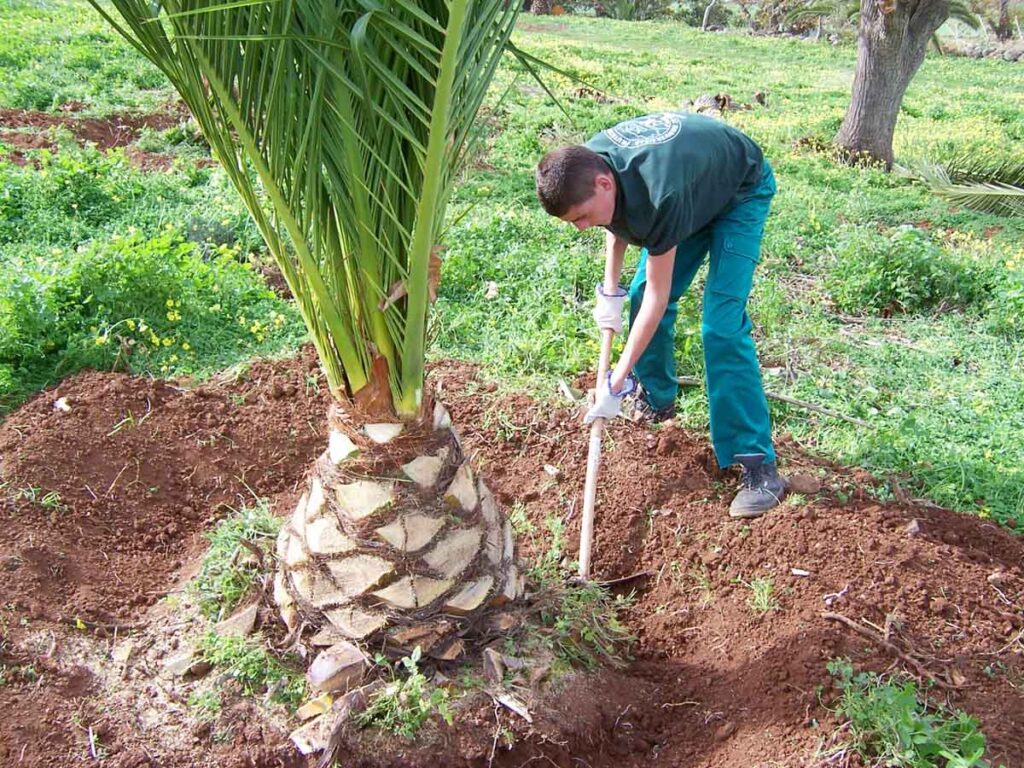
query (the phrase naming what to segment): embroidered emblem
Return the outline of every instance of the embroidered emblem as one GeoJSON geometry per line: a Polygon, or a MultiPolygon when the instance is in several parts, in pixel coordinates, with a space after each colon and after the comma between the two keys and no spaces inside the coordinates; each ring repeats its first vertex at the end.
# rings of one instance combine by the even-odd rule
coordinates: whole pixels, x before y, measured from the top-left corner
{"type": "Polygon", "coordinates": [[[623,122],[605,131],[605,135],[615,144],[624,148],[634,148],[664,143],[675,137],[679,132],[684,115],[666,112],[648,115],[623,122]]]}

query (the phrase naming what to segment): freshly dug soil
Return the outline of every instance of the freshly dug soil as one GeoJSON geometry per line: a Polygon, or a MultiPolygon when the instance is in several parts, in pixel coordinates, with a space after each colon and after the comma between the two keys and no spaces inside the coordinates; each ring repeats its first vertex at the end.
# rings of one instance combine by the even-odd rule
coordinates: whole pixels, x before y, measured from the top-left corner
{"type": "MultiPolygon", "coordinates": [[[[805,493],[761,520],[737,523],[726,516],[735,477],[716,470],[706,438],[669,426],[656,430],[616,422],[609,430],[599,484],[594,576],[606,580],[643,574],[615,588],[636,595],[624,618],[638,638],[625,671],[576,676],[548,687],[531,704],[533,726],[485,700],[461,710],[456,729],[440,729],[414,744],[347,755],[345,765],[444,766],[708,766],[812,766],[836,723],[818,700],[834,696],[824,664],[833,656],[849,656],[859,668],[908,670],[937,680],[934,695],[980,718],[993,765],[1019,766],[1024,749],[1021,618],[1024,594],[1024,546],[1019,538],[983,520],[911,503],[880,503],[868,473],[817,464],[784,438],[779,442],[780,463],[805,493]],[[754,579],[771,579],[776,605],[761,616],[749,605],[754,579]],[[915,662],[910,664],[825,612],[884,635],[915,662]],[[519,738],[511,749],[500,735],[507,728],[519,738]]],[[[316,361],[308,351],[296,359],[253,364],[247,371],[193,388],[116,374],[84,373],[37,397],[0,424],[0,480],[3,484],[0,542],[0,765],[57,768],[98,763],[111,766],[304,766],[281,727],[261,720],[253,707],[242,702],[220,716],[234,724],[219,740],[202,728],[157,739],[142,727],[144,713],[122,709],[104,692],[115,641],[158,616],[150,606],[184,580],[205,546],[200,535],[230,508],[264,496],[289,512],[305,473],[325,445],[326,388],[312,384],[316,361]]],[[[507,509],[520,506],[530,527],[520,537],[520,556],[529,561],[549,549],[548,521],[564,522],[570,556],[577,545],[587,437],[575,408],[546,406],[500,389],[467,364],[441,363],[430,372],[438,397],[448,405],[467,452],[507,509]]]]}
{"type": "Polygon", "coordinates": [[[26,162],[24,150],[55,149],[57,145],[49,134],[49,128],[60,127],[70,130],[80,144],[93,144],[100,151],[125,146],[129,162],[143,170],[165,170],[171,166],[172,156],[142,151],[135,144],[143,129],[166,130],[188,119],[188,109],[181,103],[170,105],[165,111],[142,115],[125,114],[104,118],[84,118],[73,115],[80,104],[70,103],[62,107],[65,113],[60,115],[36,111],[5,108],[0,108],[0,140],[14,149],[12,161],[22,166],[26,162]]]}

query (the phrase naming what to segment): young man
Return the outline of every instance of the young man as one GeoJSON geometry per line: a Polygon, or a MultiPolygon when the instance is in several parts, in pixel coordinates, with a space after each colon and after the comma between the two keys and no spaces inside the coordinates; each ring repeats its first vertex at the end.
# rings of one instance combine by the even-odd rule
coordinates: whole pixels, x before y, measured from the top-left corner
{"type": "Polygon", "coordinates": [[[702,115],[666,112],[632,119],[598,134],[582,146],[565,146],[546,154],[535,171],[538,197],[547,212],[583,230],[595,225],[606,228],[606,275],[615,277],[612,285],[597,285],[594,315],[599,327],[621,332],[626,291],[617,285],[627,245],[642,247],[638,269],[630,287],[630,329],[622,355],[604,383],[599,381],[596,400],[585,420],[618,416],[624,395],[635,394],[639,411],[651,422],[671,418],[678,389],[674,360],[674,331],[678,300],[688,287],[705,257],[709,255],[709,270],[704,294],[702,328],[712,440],[719,466],[742,465],[742,488],[730,507],[731,517],[756,518],[780,503],[786,484],[777,472],[768,407],[762,384],[746,306],[770,204],[776,189],[773,173],[760,148],[749,137],[720,121],[702,115]],[[632,381],[631,370],[639,380],[640,391],[632,381]]]}

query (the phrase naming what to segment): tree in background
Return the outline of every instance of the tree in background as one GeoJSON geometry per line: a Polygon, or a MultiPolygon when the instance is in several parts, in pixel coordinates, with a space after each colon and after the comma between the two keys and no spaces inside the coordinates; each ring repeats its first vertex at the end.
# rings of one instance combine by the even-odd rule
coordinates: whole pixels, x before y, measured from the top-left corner
{"type": "Polygon", "coordinates": [[[835,140],[853,161],[867,159],[883,163],[889,169],[893,163],[893,135],[901,103],[910,81],[923,62],[927,46],[935,33],[950,15],[950,0],[860,0],[857,62],[851,102],[835,140]]]}

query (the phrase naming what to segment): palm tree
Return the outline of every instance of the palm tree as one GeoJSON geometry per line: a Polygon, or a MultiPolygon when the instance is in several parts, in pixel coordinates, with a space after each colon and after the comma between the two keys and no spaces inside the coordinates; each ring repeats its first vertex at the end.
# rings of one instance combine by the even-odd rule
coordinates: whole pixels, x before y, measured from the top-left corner
{"type": "Polygon", "coordinates": [[[484,483],[475,479],[445,410],[424,387],[426,321],[437,282],[444,213],[452,187],[478,136],[474,119],[509,40],[520,5],[502,0],[112,0],[89,0],[120,33],[165,73],[192,113],[248,209],[291,290],[315,346],[335,402],[329,413],[329,445],[311,470],[307,490],[279,537],[274,596],[285,622],[294,632],[318,628],[314,644],[387,638],[390,644],[452,658],[461,650],[452,630],[490,605],[517,597],[523,587],[514,560],[512,531],[484,483]]]}

